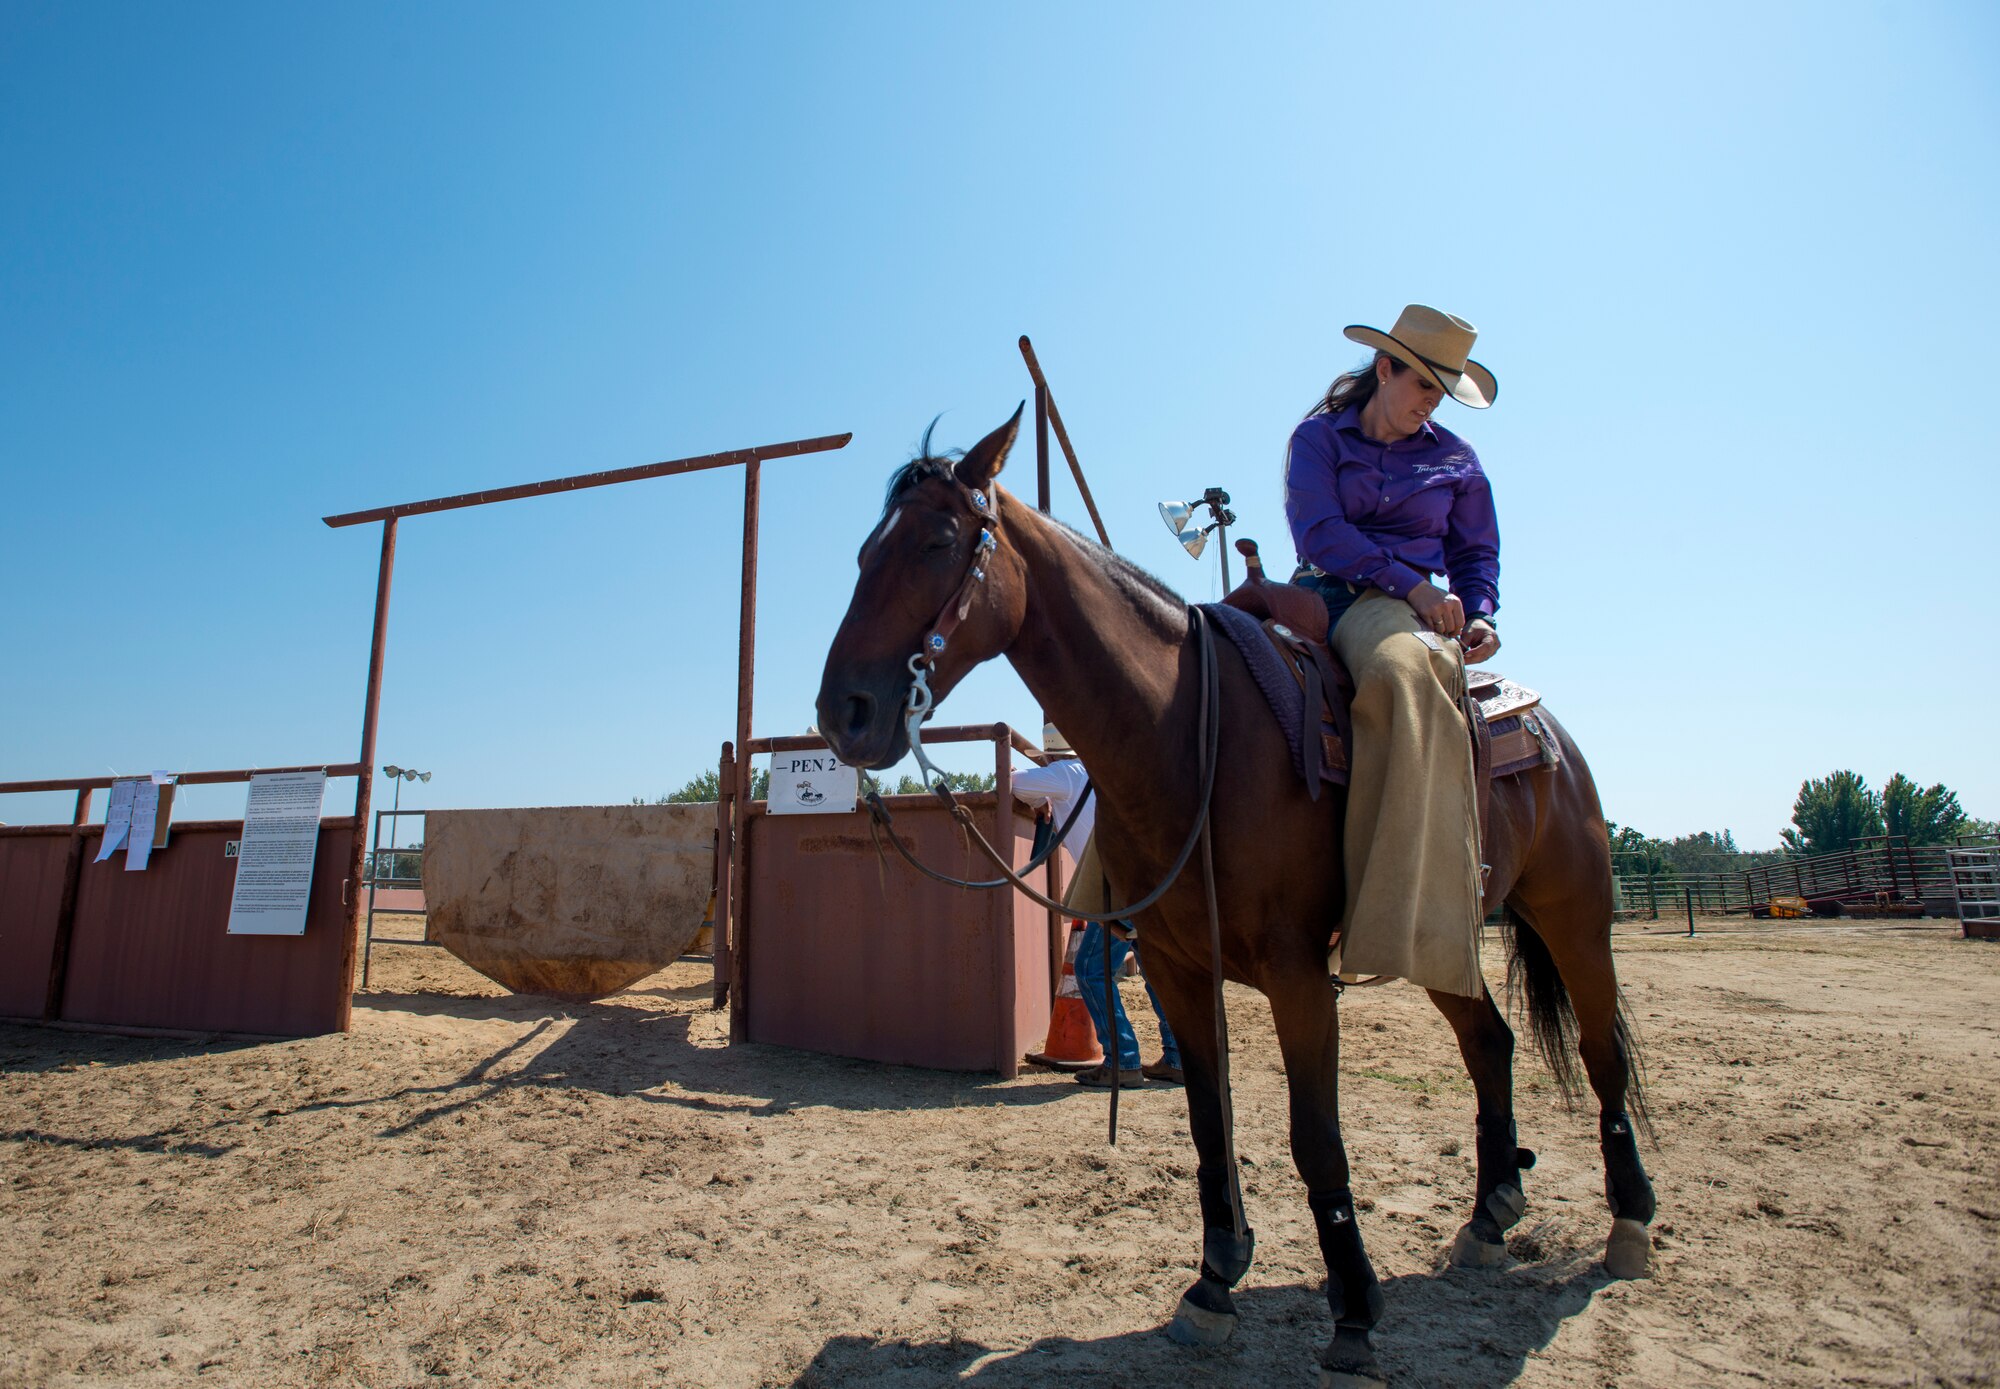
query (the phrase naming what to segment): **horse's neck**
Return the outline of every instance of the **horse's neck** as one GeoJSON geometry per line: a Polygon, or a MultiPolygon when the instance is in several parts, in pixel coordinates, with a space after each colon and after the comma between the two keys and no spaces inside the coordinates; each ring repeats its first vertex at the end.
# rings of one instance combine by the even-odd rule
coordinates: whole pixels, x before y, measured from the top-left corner
{"type": "Polygon", "coordinates": [[[1050,720],[1060,729],[1112,803],[1157,787],[1161,749],[1179,746],[1171,727],[1182,714],[1175,707],[1188,631],[1185,607],[1151,592],[1132,577],[1115,574],[1105,557],[1012,496],[1006,496],[1004,521],[1011,543],[1027,565],[1027,613],[1007,656],[1050,720]]]}

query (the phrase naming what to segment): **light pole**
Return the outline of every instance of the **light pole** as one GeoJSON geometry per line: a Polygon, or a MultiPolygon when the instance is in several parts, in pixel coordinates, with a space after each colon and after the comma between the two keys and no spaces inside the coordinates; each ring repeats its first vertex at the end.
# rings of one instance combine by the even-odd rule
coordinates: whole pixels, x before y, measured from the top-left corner
{"type": "MultiPolygon", "coordinates": [[[[392,855],[392,877],[393,873],[393,854],[396,848],[401,785],[405,781],[421,780],[427,783],[431,778],[432,772],[401,768],[394,765],[384,765],[383,772],[395,781],[395,788],[391,819],[391,844],[388,849],[392,855]]],[[[379,877],[379,856],[380,848],[378,835],[376,872],[370,878],[379,877]]]]}
{"type": "Polygon", "coordinates": [[[1206,546],[1209,532],[1219,532],[1219,551],[1224,594],[1230,591],[1230,576],[1226,528],[1237,519],[1229,507],[1230,495],[1220,487],[1209,487],[1199,500],[1191,502],[1161,502],[1158,510],[1169,529],[1192,557],[1198,559],[1206,546]],[[1213,520],[1204,526],[1194,524],[1196,509],[1206,506],[1213,520]]]}

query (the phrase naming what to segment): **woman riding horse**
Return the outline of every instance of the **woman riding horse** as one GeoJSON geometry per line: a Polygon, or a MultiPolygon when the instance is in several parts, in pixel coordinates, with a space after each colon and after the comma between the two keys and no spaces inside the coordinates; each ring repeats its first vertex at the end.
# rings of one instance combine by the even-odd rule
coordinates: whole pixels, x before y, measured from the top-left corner
{"type": "MultiPolygon", "coordinates": [[[[1233,1158],[1221,979],[1252,985],[1268,998],[1289,1085],[1290,1144],[1328,1272],[1326,1296],[1335,1336],[1321,1351],[1322,1385],[1351,1389],[1383,1383],[1370,1341],[1384,1298],[1362,1242],[1339,1114],[1338,997],[1326,974],[1328,933],[1344,899],[1337,835],[1346,797],[1312,794],[1245,658],[1216,632],[1210,611],[1189,606],[1156,579],[1009,494],[996,480],[1018,435],[1021,411],[959,458],[925,454],[896,471],[878,522],[860,549],[854,597],[830,646],[817,702],[820,728],[845,763],[886,768],[912,750],[923,719],[977,665],[1003,654],[1094,774],[1102,865],[1120,915],[1136,920],[1150,977],[1181,1048],[1202,1230],[1199,1270],[1169,1324],[1176,1338],[1215,1345],[1239,1322],[1230,1290],[1249,1270],[1254,1247],[1233,1158]]],[[[1612,1220],[1605,1267],[1616,1276],[1644,1276],[1655,1205],[1626,1107],[1635,1079],[1611,949],[1612,881],[1602,810],[1581,753],[1555,720],[1546,721],[1561,757],[1493,786],[1487,896],[1511,913],[1511,963],[1520,969],[1531,1028],[1561,1083],[1573,1076],[1578,1050],[1600,1103],[1599,1135],[1612,1220]]],[[[1516,1144],[1512,1089],[1514,1037],[1487,991],[1471,997],[1429,990],[1456,1033],[1476,1093],[1474,1210],[1451,1246],[1454,1264],[1492,1264],[1506,1259],[1505,1231],[1523,1217],[1522,1174],[1534,1157],[1516,1144]]]]}
{"type": "Polygon", "coordinates": [[[1482,879],[1474,766],[1462,709],[1466,666],[1497,651],[1498,529],[1489,485],[1472,447],[1430,418],[1444,396],[1485,409],[1498,393],[1493,374],[1467,356],[1477,332],[1463,320],[1420,305],[1409,305],[1389,333],[1355,324],[1345,336],[1376,349],[1372,361],[1338,377],[1291,437],[1286,468],[1286,508],[1300,563],[1292,582],[1318,591],[1327,603],[1334,646],[1356,680],[1344,844],[1346,899],[1339,950],[1342,971],[1399,976],[1431,989],[1474,998],[1483,992],[1478,956],[1482,879]],[[1431,582],[1431,575],[1448,575],[1448,590],[1431,582]]]}

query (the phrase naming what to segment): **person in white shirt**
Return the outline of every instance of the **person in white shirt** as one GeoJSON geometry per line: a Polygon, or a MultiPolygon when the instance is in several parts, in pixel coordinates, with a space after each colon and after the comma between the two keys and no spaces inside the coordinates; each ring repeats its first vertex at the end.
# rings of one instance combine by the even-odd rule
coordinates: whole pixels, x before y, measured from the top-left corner
{"type": "MultiPolygon", "coordinates": [[[[1116,1018],[1106,1016],[1105,926],[1087,922],[1075,963],[1075,978],[1107,1062],[1075,1074],[1079,1084],[1102,1087],[1111,1085],[1110,1058],[1117,1057],[1120,1086],[1140,1086],[1152,1079],[1178,1085],[1184,1079],[1177,1044],[1148,982],[1147,991],[1159,1023],[1163,1054],[1157,1062],[1142,1067],[1137,1040],[1115,987],[1109,999],[1116,1018]]],[[[1088,792],[1088,773],[1054,725],[1045,725],[1043,749],[1059,756],[1048,764],[1012,773],[1014,796],[1028,804],[1049,804],[1054,829],[1061,829],[1082,797],[1084,804],[1064,841],[1078,867],[1065,901],[1079,911],[1102,911],[1109,903],[1093,843],[1097,798],[1088,792]]],[[[1131,923],[1120,923],[1111,932],[1110,965],[1113,977],[1134,947],[1131,923]]]]}

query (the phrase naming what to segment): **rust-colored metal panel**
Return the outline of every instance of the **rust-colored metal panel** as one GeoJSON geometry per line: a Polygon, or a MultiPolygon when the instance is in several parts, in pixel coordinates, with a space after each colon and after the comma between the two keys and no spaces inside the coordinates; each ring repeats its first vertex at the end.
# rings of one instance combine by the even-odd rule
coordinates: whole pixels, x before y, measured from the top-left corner
{"type": "Polygon", "coordinates": [[[63,1020],[107,1025],[303,1036],[341,1030],[347,1003],[343,968],[347,915],[341,893],[357,831],[354,820],[323,820],[317,845],[305,934],[299,937],[229,936],[226,929],[237,861],[224,855],[226,842],[243,836],[241,822],[211,821],[177,825],[168,848],[155,852],[145,872],[127,872],[122,855],[104,863],[91,863],[102,829],[88,833],[61,1011],[63,1020]]]}
{"type": "MultiPolygon", "coordinates": [[[[1015,1073],[1022,1050],[1046,1034],[1049,998],[1046,913],[1015,893],[958,890],[920,876],[892,853],[878,860],[864,811],[841,815],[771,815],[751,813],[742,844],[741,953],[748,1039],[864,1059],[958,1070],[1015,1073]]],[[[919,858],[942,872],[974,880],[993,877],[990,863],[965,844],[945,808],[929,797],[888,797],[897,830],[919,858]]],[[[990,794],[960,796],[993,838],[997,798],[990,794]]],[[[1017,869],[1029,856],[1029,845],[1010,833],[995,843],[1010,846],[1017,869]]]]}
{"type": "Polygon", "coordinates": [[[40,827],[0,830],[0,1017],[41,1018],[56,937],[66,868],[72,834],[70,827],[40,827]]]}

